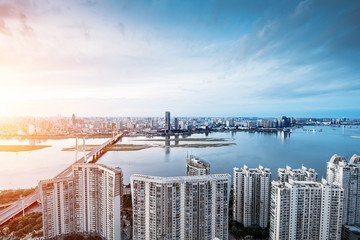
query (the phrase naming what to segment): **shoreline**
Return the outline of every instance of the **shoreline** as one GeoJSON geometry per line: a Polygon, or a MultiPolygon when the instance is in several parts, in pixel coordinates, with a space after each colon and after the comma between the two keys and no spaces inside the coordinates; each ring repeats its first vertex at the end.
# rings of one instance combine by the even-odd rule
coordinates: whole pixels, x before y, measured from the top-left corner
{"type": "MultiPolygon", "coordinates": [[[[234,146],[238,144],[231,142],[233,143],[211,143],[199,144],[200,143],[191,144],[168,145],[152,144],[153,145],[147,144],[117,144],[110,146],[104,150],[107,151],[137,151],[150,148],[202,148],[219,147],[234,146]]],[[[95,148],[99,146],[100,145],[86,145],[85,147],[85,151],[90,151],[95,148]]],[[[73,147],[67,147],[62,149],[61,151],[75,151],[75,146],[71,146],[73,147]]],[[[82,146],[78,146],[78,151],[83,151],[82,146]]]]}
{"type": "Polygon", "coordinates": [[[33,151],[42,149],[47,148],[52,146],[50,145],[0,145],[0,152],[20,152],[33,151]]]}

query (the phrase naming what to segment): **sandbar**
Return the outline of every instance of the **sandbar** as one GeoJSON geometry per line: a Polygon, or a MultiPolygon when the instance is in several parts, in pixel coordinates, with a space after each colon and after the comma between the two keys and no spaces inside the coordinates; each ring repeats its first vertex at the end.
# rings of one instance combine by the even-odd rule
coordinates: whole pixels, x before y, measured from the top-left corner
{"type": "Polygon", "coordinates": [[[0,152],[15,152],[32,151],[37,150],[49,147],[52,147],[49,145],[0,145],[0,152]]]}

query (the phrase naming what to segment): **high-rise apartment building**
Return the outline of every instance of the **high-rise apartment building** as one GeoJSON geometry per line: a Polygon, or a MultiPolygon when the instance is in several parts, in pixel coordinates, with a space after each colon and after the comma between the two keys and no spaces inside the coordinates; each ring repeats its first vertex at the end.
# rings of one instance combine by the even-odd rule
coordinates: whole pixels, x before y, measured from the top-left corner
{"type": "Polygon", "coordinates": [[[47,180],[40,181],[39,187],[41,194],[42,201],[44,237],[46,239],[51,239],[55,238],[60,235],[65,235],[70,234],[74,232],[74,212],[73,177],[66,177],[64,178],[59,178],[47,180]]]}
{"type": "Polygon", "coordinates": [[[118,168],[114,169],[100,164],[73,164],[71,177],[40,181],[39,185],[41,193],[43,205],[43,209],[44,235],[45,239],[49,239],[68,234],[77,233],[88,235],[96,235],[106,239],[117,240],[121,239],[121,220],[123,181],[122,171],[118,168]]]}
{"type": "Polygon", "coordinates": [[[170,130],[171,130],[170,114],[170,112],[166,111],[165,114],[165,130],[169,131],[170,130]]]}
{"type": "Polygon", "coordinates": [[[270,194],[271,173],[270,169],[259,166],[258,168],[250,169],[244,165],[242,169],[234,168],[234,206],[233,204],[234,220],[235,220],[241,223],[246,227],[253,225],[257,225],[263,228],[267,227],[269,220],[270,194]]]}
{"type": "Polygon", "coordinates": [[[121,214],[122,206],[123,178],[121,169],[115,169],[99,164],[73,164],[74,184],[75,206],[75,231],[81,233],[94,233],[99,235],[105,239],[121,239],[121,214]]]}
{"type": "Polygon", "coordinates": [[[270,225],[269,238],[272,240],[286,240],[290,239],[289,236],[290,219],[291,211],[290,213],[291,191],[291,187],[287,186],[287,182],[273,181],[271,185],[270,213],[270,225]]]}
{"type": "Polygon", "coordinates": [[[229,198],[231,179],[230,174],[216,174],[212,175],[193,176],[175,177],[159,177],[139,175],[131,175],[132,202],[133,206],[133,239],[137,240],[141,239],[152,240],[162,239],[211,240],[215,238],[222,239],[228,239],[228,224],[229,198]]]}
{"type": "Polygon", "coordinates": [[[325,239],[340,240],[341,236],[343,197],[343,190],[339,184],[328,184],[325,180],[321,183],[308,181],[294,181],[290,179],[289,182],[272,181],[270,212],[270,239],[276,240],[295,239],[325,239]]]}
{"type": "Polygon", "coordinates": [[[305,167],[303,165],[301,169],[292,169],[291,167],[287,166],[285,167],[287,168],[279,168],[278,171],[278,181],[283,182],[288,182],[289,180],[290,179],[294,181],[317,181],[318,176],[317,172],[313,169],[308,169],[305,167]]]}
{"type": "Polygon", "coordinates": [[[186,157],[186,176],[191,176],[206,175],[210,174],[210,164],[204,160],[201,159],[191,155],[186,157]]]}
{"type": "Polygon", "coordinates": [[[322,206],[321,210],[320,231],[320,236],[319,240],[341,240],[343,208],[344,191],[340,184],[338,183],[329,184],[324,178],[322,184],[322,206]]]}
{"type": "Polygon", "coordinates": [[[349,164],[346,160],[345,157],[339,156],[335,154],[330,160],[327,164],[327,181],[330,183],[338,182],[344,190],[344,196],[343,219],[343,225],[360,225],[360,156],[355,155],[350,159],[349,164]]]}

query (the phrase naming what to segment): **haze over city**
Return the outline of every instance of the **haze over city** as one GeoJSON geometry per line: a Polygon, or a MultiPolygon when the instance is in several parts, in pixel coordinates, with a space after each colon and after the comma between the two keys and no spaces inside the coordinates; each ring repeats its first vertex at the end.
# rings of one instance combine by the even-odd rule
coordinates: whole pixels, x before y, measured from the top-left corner
{"type": "Polygon", "coordinates": [[[290,239],[345,240],[360,239],[360,11],[360,0],[190,0],[0,0],[0,240],[145,240],[236,240],[255,239],[286,240],[290,239]]]}
{"type": "Polygon", "coordinates": [[[80,116],[162,116],[165,110],[171,110],[175,116],[280,116],[285,115],[297,117],[360,117],[359,44],[360,3],[356,1],[140,1],[2,1],[0,3],[0,116],[52,116],[60,114],[70,116],[73,112],[80,116]]]}

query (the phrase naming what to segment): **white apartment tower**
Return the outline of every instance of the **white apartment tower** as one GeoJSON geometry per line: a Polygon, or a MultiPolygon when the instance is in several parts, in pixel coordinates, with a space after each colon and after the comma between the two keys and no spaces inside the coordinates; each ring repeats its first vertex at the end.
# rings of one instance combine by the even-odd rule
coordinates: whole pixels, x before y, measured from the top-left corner
{"type": "Polygon", "coordinates": [[[342,188],[339,183],[328,184],[328,183],[324,178],[322,181],[322,208],[320,224],[320,240],[340,240],[341,238],[343,209],[344,190],[342,188]]]}
{"type": "Polygon", "coordinates": [[[327,181],[330,183],[339,183],[344,190],[344,196],[343,219],[343,225],[360,225],[360,156],[354,154],[348,163],[344,157],[335,154],[330,160],[327,164],[327,181]]]}
{"type": "Polygon", "coordinates": [[[133,240],[179,239],[184,240],[211,240],[215,238],[226,240],[228,239],[228,222],[229,200],[231,177],[229,174],[215,174],[211,175],[174,177],[159,177],[139,175],[131,175],[131,184],[133,211],[133,240]]]}
{"type": "Polygon", "coordinates": [[[82,163],[72,165],[72,176],[41,181],[39,183],[43,205],[43,213],[44,231],[44,239],[50,239],[69,234],[78,233],[88,235],[96,235],[108,240],[120,240],[122,231],[121,224],[122,196],[122,192],[123,178],[121,169],[117,168],[115,169],[99,164],[90,164],[82,163]]]}
{"type": "Polygon", "coordinates": [[[290,179],[289,182],[272,181],[270,212],[270,239],[274,240],[297,239],[321,239],[341,240],[341,230],[343,195],[343,189],[337,184],[328,184],[325,180],[321,183],[308,181],[294,181],[290,179]]]}
{"type": "Polygon", "coordinates": [[[41,193],[42,205],[43,218],[44,236],[45,239],[49,239],[56,238],[56,236],[70,234],[74,232],[74,220],[73,181],[73,177],[66,177],[64,178],[60,178],[40,181],[39,188],[41,193]]]}
{"type": "Polygon", "coordinates": [[[74,184],[75,206],[75,229],[77,233],[92,234],[97,234],[106,239],[121,239],[121,225],[122,195],[122,173],[120,169],[115,169],[99,164],[73,164],[74,184]]]}
{"type": "Polygon", "coordinates": [[[186,176],[191,176],[206,175],[210,174],[210,164],[207,162],[199,158],[198,158],[191,155],[186,157],[186,176]]]}
{"type": "Polygon", "coordinates": [[[233,207],[234,215],[234,220],[235,220],[241,223],[246,227],[253,225],[257,225],[263,228],[267,227],[269,221],[269,217],[271,178],[271,174],[270,169],[260,166],[255,169],[250,169],[244,165],[242,169],[234,168],[234,203],[233,207]]]}
{"type": "Polygon", "coordinates": [[[316,182],[318,177],[318,176],[317,172],[313,169],[308,169],[305,167],[303,165],[301,169],[292,169],[291,167],[287,166],[285,167],[287,168],[279,168],[278,171],[278,181],[283,182],[288,182],[289,180],[290,179],[294,181],[312,181],[316,182]]]}
{"type": "Polygon", "coordinates": [[[269,238],[273,240],[288,240],[289,238],[290,214],[291,188],[286,186],[286,183],[277,181],[277,182],[273,181],[271,185],[270,213],[270,225],[269,238]]]}

